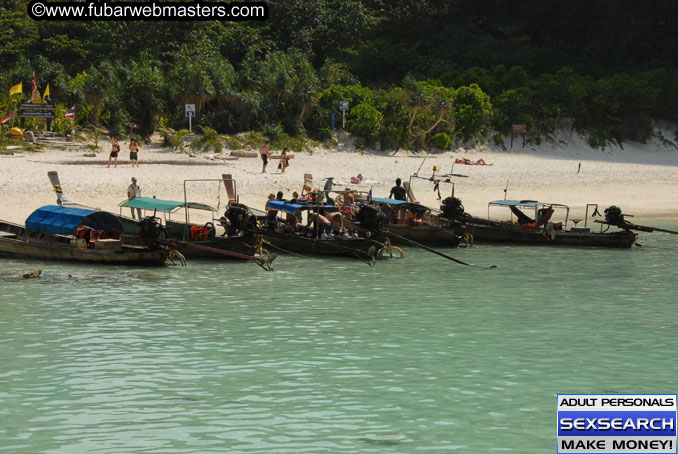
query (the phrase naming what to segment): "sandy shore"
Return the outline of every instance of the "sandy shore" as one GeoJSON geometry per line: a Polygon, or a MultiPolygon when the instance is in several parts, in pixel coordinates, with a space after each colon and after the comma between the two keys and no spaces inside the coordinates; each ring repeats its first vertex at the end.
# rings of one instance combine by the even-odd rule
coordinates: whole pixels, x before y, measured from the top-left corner
{"type": "MultiPolygon", "coordinates": [[[[585,203],[598,203],[602,209],[614,204],[638,218],[678,218],[678,149],[661,143],[631,144],[602,151],[590,149],[578,136],[570,135],[553,144],[521,148],[519,139],[507,150],[488,148],[416,155],[408,152],[359,152],[344,143],[332,150],[318,149],[313,154],[297,153],[286,173],[280,175],[276,161],[269,165],[267,174],[261,174],[260,158],[225,160],[192,157],[153,145],[144,147],[140,153],[140,168],[131,168],[123,150],[118,168],[106,168],[108,152],[99,152],[97,157],[82,157],[87,150],[67,151],[54,150],[10,156],[0,155],[0,189],[3,193],[0,219],[22,223],[35,208],[55,202],[55,196],[47,176],[48,171],[57,170],[68,200],[118,213],[118,203],[126,199],[126,190],[132,176],[137,177],[143,195],[183,201],[184,179],[219,179],[223,173],[231,173],[236,180],[240,202],[262,209],[269,193],[282,190],[287,198],[302,188],[304,173],[312,174],[316,185],[322,187],[325,178],[332,177],[339,182],[349,182],[351,177],[362,174],[364,183],[350,187],[367,192],[372,188],[375,197],[386,197],[398,176],[405,181],[421,167],[419,174],[430,178],[434,164],[445,173],[463,174],[467,177],[453,177],[456,196],[461,198],[468,213],[487,217],[487,202],[502,198],[508,182],[508,199],[529,199],[570,204],[574,216],[583,216],[585,203]],[[489,166],[452,165],[454,158],[483,159],[489,166]]],[[[189,200],[210,204],[223,213],[226,202],[224,187],[217,182],[192,182],[187,184],[189,200]]],[[[437,208],[441,204],[432,183],[423,179],[412,179],[414,194],[423,203],[437,208]]],[[[442,183],[439,189],[443,199],[451,193],[452,185],[442,183]]]]}

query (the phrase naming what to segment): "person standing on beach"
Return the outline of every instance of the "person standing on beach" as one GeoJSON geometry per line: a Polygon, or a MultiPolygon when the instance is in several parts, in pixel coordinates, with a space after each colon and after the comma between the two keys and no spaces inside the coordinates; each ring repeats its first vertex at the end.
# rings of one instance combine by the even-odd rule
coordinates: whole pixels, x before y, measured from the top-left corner
{"type": "MultiPolygon", "coordinates": [[[[128,187],[127,193],[129,201],[137,197],[141,197],[141,190],[137,183],[137,179],[134,177],[131,178],[132,183],[128,187]]],[[[142,219],[141,208],[136,208],[137,213],[138,217],[138,221],[142,219]]],[[[135,219],[135,208],[130,207],[132,218],[135,219]]]]}
{"type": "Polygon", "coordinates": [[[270,142],[271,141],[267,140],[260,150],[260,152],[261,158],[263,162],[262,173],[266,173],[266,169],[267,165],[270,155],[270,142]]]}
{"type": "Polygon", "coordinates": [[[110,168],[111,162],[113,158],[114,160],[114,167],[118,168],[117,167],[118,153],[119,155],[120,147],[117,137],[113,137],[111,141],[111,148],[112,146],[111,152],[109,156],[108,168],[110,168]]]}
{"type": "Polygon", "coordinates": [[[130,141],[129,149],[130,151],[130,160],[133,168],[134,167],[136,163],[136,167],[139,167],[138,156],[139,147],[135,139],[133,137],[130,141]]]}
{"type": "Polygon", "coordinates": [[[285,173],[286,169],[289,165],[289,159],[287,155],[288,148],[286,147],[285,147],[282,152],[281,157],[281,162],[280,166],[281,170],[281,173],[285,173]]]}

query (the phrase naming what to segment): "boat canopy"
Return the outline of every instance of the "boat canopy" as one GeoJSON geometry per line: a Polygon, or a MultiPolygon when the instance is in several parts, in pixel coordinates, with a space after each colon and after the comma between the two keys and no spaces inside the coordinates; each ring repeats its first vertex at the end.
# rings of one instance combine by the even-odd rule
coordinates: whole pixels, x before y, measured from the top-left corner
{"type": "Polygon", "coordinates": [[[387,204],[389,204],[393,206],[398,205],[407,204],[411,202],[409,202],[401,200],[386,198],[375,198],[371,199],[376,203],[387,204]]]}
{"type": "MultiPolygon", "coordinates": [[[[518,221],[522,224],[535,222],[539,225],[543,218],[540,213],[541,211],[550,209],[552,214],[554,208],[564,209],[565,213],[563,224],[567,225],[570,209],[567,205],[555,203],[546,203],[533,200],[496,200],[488,203],[488,219],[490,216],[490,208],[493,206],[502,206],[509,207],[513,215],[518,216],[518,221]],[[534,210],[534,219],[531,218],[520,211],[521,208],[524,209],[534,210]]],[[[551,214],[545,219],[550,219],[551,214]]]]}
{"type": "Polygon", "coordinates": [[[25,223],[27,230],[44,233],[67,235],[75,235],[77,227],[88,227],[94,230],[105,231],[111,233],[122,233],[122,223],[112,214],[107,212],[81,208],[57,206],[58,205],[48,205],[35,210],[27,219],[25,223]]]}
{"type": "Polygon", "coordinates": [[[121,202],[118,206],[125,207],[136,208],[170,213],[180,208],[185,208],[209,211],[216,211],[213,207],[204,204],[192,202],[184,202],[164,200],[154,198],[142,197],[137,197],[132,199],[121,202]]]}
{"type": "Polygon", "coordinates": [[[507,206],[511,207],[534,208],[539,208],[548,206],[568,208],[567,205],[560,204],[556,203],[546,203],[540,202],[533,200],[496,200],[488,203],[488,205],[507,206]]]}
{"type": "Polygon", "coordinates": [[[323,204],[317,204],[313,202],[305,203],[304,204],[288,202],[283,200],[269,200],[267,204],[269,210],[273,210],[282,211],[295,214],[302,210],[311,210],[317,208],[323,209],[327,212],[333,212],[339,209],[333,205],[323,204]]]}

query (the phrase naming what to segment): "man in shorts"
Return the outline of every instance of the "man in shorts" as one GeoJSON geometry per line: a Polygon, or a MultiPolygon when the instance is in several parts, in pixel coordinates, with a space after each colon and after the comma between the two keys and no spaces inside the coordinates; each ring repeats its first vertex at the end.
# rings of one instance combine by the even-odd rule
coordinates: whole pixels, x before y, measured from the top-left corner
{"type": "Polygon", "coordinates": [[[270,157],[270,142],[268,139],[265,144],[260,150],[260,152],[261,158],[263,162],[262,173],[266,173],[266,168],[268,161],[270,157]]]}
{"type": "MultiPolygon", "coordinates": [[[[141,197],[141,190],[137,183],[137,179],[134,177],[131,178],[132,183],[128,187],[127,193],[129,201],[137,197],[141,197]]],[[[142,214],[140,208],[136,208],[138,216],[138,220],[142,220],[142,214]]],[[[135,208],[130,207],[132,218],[135,219],[135,208]]]]}

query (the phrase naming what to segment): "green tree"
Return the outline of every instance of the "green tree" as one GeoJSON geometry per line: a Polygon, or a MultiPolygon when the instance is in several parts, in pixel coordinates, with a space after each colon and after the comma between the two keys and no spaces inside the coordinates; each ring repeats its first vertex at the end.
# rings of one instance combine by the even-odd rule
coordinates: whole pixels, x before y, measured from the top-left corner
{"type": "Polygon", "coordinates": [[[492,105],[489,97],[476,83],[469,86],[463,86],[458,88],[454,93],[455,111],[454,112],[455,134],[460,135],[463,140],[467,141],[473,138],[482,138],[487,131],[492,121],[492,105]]]}

